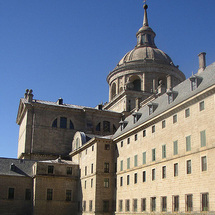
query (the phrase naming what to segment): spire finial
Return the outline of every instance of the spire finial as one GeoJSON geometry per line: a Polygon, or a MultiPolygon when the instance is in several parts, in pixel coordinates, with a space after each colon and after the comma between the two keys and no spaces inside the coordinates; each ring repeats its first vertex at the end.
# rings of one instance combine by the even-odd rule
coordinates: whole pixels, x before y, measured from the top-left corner
{"type": "Polygon", "coordinates": [[[146,3],[146,0],[144,0],[144,7],[143,5],[144,11],[144,15],[143,26],[148,26],[147,10],[148,6],[146,3]]]}

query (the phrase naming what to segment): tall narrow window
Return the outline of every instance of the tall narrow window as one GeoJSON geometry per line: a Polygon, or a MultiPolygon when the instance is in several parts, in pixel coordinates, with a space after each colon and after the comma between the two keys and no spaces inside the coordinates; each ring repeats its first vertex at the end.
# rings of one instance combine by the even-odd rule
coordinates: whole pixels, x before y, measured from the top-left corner
{"type": "Polygon", "coordinates": [[[152,197],[151,200],[151,209],[152,213],[154,211],[156,211],[156,197],[152,197]]]}
{"type": "Polygon", "coordinates": [[[105,188],[109,188],[109,178],[104,178],[104,186],[105,188]]]}
{"type": "Polygon", "coordinates": [[[120,186],[123,186],[123,177],[120,177],[120,186]]]}
{"type": "Polygon", "coordinates": [[[138,137],[138,135],[136,133],[134,137],[135,141],[137,141],[138,137]]]}
{"type": "Polygon", "coordinates": [[[205,109],[204,102],[205,101],[203,101],[199,103],[199,110],[201,111],[205,109]]]}
{"type": "Polygon", "coordinates": [[[106,132],[110,132],[110,122],[108,121],[103,121],[103,131],[106,132]]]}
{"type": "Polygon", "coordinates": [[[53,196],[53,189],[47,189],[47,200],[52,200],[53,196]]]}
{"type": "Polygon", "coordinates": [[[207,193],[202,193],[201,196],[201,211],[209,211],[209,194],[207,193]]]}
{"type": "Polygon", "coordinates": [[[130,169],[130,158],[127,158],[127,169],[130,169]]]}
{"type": "Polygon", "coordinates": [[[155,161],[156,159],[156,149],[154,149],[156,148],[152,149],[152,161],[155,161]]]}
{"type": "Polygon", "coordinates": [[[166,158],[166,145],[162,145],[162,158],[166,158]]]}
{"type": "Polygon", "coordinates": [[[15,189],[13,188],[9,188],[8,191],[8,199],[14,199],[14,197],[15,189]]]}
{"type": "Polygon", "coordinates": [[[143,182],[146,182],[146,171],[143,171],[143,182]]]}
{"type": "Polygon", "coordinates": [[[26,189],[25,192],[25,200],[31,200],[31,189],[26,189]]]}
{"type": "Polygon", "coordinates": [[[67,128],[67,118],[63,117],[60,117],[60,128],[67,128]]]}
{"type": "Polygon", "coordinates": [[[130,138],[127,139],[127,144],[130,144],[130,138]]]}
{"type": "Polygon", "coordinates": [[[104,173],[109,173],[109,163],[105,162],[104,165],[104,173]]]}
{"type": "Polygon", "coordinates": [[[186,195],[186,211],[193,211],[193,202],[192,195],[190,194],[188,195],[186,195]]]}
{"type": "Polygon", "coordinates": [[[72,175],[72,167],[67,167],[67,175],[72,175]]]}
{"type": "Polygon", "coordinates": [[[174,166],[174,177],[178,176],[178,163],[175,163],[174,166]]]}
{"type": "Polygon", "coordinates": [[[152,133],[156,132],[155,131],[155,125],[153,125],[152,128],[152,133]]]}
{"type": "Polygon", "coordinates": [[[57,128],[57,118],[53,121],[52,126],[52,127],[57,128]]]}
{"type": "Polygon", "coordinates": [[[191,170],[192,172],[191,167],[191,160],[187,160],[187,174],[191,174],[191,170]]]}
{"type": "Polygon", "coordinates": [[[120,165],[120,171],[123,171],[123,160],[121,160],[120,165]]]}
{"type": "Polygon", "coordinates": [[[201,147],[207,146],[206,145],[206,134],[205,130],[204,130],[200,132],[201,143],[201,147]]]}
{"type": "Polygon", "coordinates": [[[162,177],[163,179],[166,178],[166,166],[163,166],[162,169],[162,177]]]}
{"type": "Polygon", "coordinates": [[[130,177],[131,176],[127,175],[127,185],[131,184],[130,183],[130,177]]]}
{"type": "Polygon", "coordinates": [[[173,196],[173,212],[175,212],[179,211],[179,196],[173,196]]]}
{"type": "Polygon", "coordinates": [[[54,166],[48,166],[48,174],[53,174],[54,172],[54,166]]]}
{"type": "Polygon", "coordinates": [[[178,141],[177,140],[173,142],[173,155],[177,155],[178,153],[178,141]]]}
{"type": "Polygon", "coordinates": [[[143,130],[143,137],[147,136],[146,135],[146,130],[143,130]]]}
{"type": "Polygon", "coordinates": [[[89,203],[89,211],[92,211],[92,205],[93,207],[92,203],[92,200],[90,200],[89,203]]]}
{"type": "Polygon", "coordinates": [[[161,197],[161,201],[162,211],[163,212],[167,211],[167,197],[165,196],[166,197],[161,197]]]}
{"type": "Polygon", "coordinates": [[[137,182],[137,173],[135,173],[134,176],[134,184],[138,183],[137,182]]]}
{"type": "Polygon", "coordinates": [[[146,198],[142,198],[141,201],[141,209],[142,213],[144,211],[146,211],[146,198]]]}
{"type": "Polygon", "coordinates": [[[201,163],[202,171],[207,171],[207,160],[206,156],[202,156],[204,157],[201,157],[201,163]]]}
{"type": "Polygon", "coordinates": [[[85,166],[85,177],[87,174],[87,166],[85,166]]]}
{"type": "Polygon", "coordinates": [[[93,172],[93,164],[91,164],[91,175],[93,172]]]}
{"type": "Polygon", "coordinates": [[[83,201],[83,211],[86,211],[86,201],[83,201]]]}
{"type": "Polygon", "coordinates": [[[123,141],[121,141],[121,147],[123,147],[123,141]]]}
{"type": "Polygon", "coordinates": [[[164,119],[162,122],[162,129],[166,127],[166,121],[164,119]]]}
{"type": "Polygon", "coordinates": [[[72,121],[70,119],[70,129],[74,129],[74,126],[72,121]]]}
{"type": "Polygon", "coordinates": [[[96,131],[100,131],[101,129],[101,123],[98,123],[96,126],[96,131]]]}
{"type": "Polygon", "coordinates": [[[71,201],[72,199],[72,191],[70,190],[66,190],[66,201],[71,201]]]}
{"type": "Polygon", "coordinates": [[[130,210],[130,200],[128,198],[126,201],[126,212],[129,212],[130,210]]]}
{"type": "Polygon", "coordinates": [[[143,164],[146,164],[146,152],[143,152],[143,164]]]}
{"type": "Polygon", "coordinates": [[[155,169],[152,169],[152,181],[156,180],[155,179],[155,169]]]}
{"type": "Polygon", "coordinates": [[[103,200],[103,212],[109,212],[109,200],[103,200]]]}
{"type": "Polygon", "coordinates": [[[91,179],[91,189],[93,186],[93,179],[91,179]]]}
{"type": "Polygon", "coordinates": [[[190,109],[188,107],[185,111],[185,118],[189,117],[190,115],[190,109]]]}
{"type": "Polygon", "coordinates": [[[136,212],[137,212],[137,199],[133,199],[133,211],[136,212]]]}
{"type": "Polygon", "coordinates": [[[177,121],[177,114],[173,115],[173,123],[176,123],[177,121]]]}
{"type": "Polygon", "coordinates": [[[186,139],[186,151],[191,151],[191,136],[187,136],[186,139]]]}
{"type": "Polygon", "coordinates": [[[123,206],[123,200],[119,200],[119,212],[122,212],[123,206]]]}
{"type": "Polygon", "coordinates": [[[136,154],[134,157],[134,167],[137,167],[138,165],[138,156],[136,154]]]}

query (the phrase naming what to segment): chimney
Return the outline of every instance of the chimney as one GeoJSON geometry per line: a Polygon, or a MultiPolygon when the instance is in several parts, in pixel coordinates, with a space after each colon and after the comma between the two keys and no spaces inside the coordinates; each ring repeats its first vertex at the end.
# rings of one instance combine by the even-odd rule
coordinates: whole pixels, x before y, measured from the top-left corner
{"type": "Polygon", "coordinates": [[[167,90],[171,90],[172,88],[172,78],[169,74],[167,77],[167,90]]]}
{"type": "Polygon", "coordinates": [[[139,110],[140,106],[140,98],[136,98],[135,102],[135,106],[136,110],[139,110]]]}
{"type": "Polygon", "coordinates": [[[57,101],[58,106],[59,105],[63,105],[63,99],[61,98],[60,97],[57,101]]]}
{"type": "Polygon", "coordinates": [[[205,60],[206,53],[204,52],[202,52],[198,55],[199,59],[199,66],[198,73],[200,73],[204,71],[206,67],[206,58],[205,60]]]}
{"type": "Polygon", "coordinates": [[[33,90],[32,89],[28,90],[30,89],[26,89],[26,94],[25,92],[24,97],[28,102],[32,102],[33,100],[33,93],[32,95],[33,90]]]}

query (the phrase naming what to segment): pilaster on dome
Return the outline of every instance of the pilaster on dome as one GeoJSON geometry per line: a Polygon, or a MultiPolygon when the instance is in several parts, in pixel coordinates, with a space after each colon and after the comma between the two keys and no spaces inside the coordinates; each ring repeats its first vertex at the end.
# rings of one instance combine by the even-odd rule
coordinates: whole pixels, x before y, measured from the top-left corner
{"type": "Polygon", "coordinates": [[[154,31],[150,28],[148,22],[148,18],[147,13],[148,5],[144,4],[143,9],[144,7],[144,14],[143,25],[138,31],[136,35],[137,39],[137,47],[143,46],[148,47],[157,48],[154,42],[154,39],[156,35],[154,31]]]}

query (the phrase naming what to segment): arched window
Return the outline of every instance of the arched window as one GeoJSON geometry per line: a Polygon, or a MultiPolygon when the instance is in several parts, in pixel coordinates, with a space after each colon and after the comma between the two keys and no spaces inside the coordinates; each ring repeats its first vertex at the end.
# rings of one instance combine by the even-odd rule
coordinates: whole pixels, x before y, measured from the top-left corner
{"type": "Polygon", "coordinates": [[[96,131],[100,131],[101,129],[101,123],[98,123],[96,127],[96,131]]]}
{"type": "Polygon", "coordinates": [[[70,129],[74,129],[74,126],[71,120],[70,121],[70,129]]]}
{"type": "Polygon", "coordinates": [[[57,118],[53,121],[52,126],[53,128],[57,128],[57,118]]]}
{"type": "Polygon", "coordinates": [[[108,121],[103,121],[103,131],[106,132],[110,132],[110,122],[108,121]]]}
{"type": "Polygon", "coordinates": [[[111,87],[111,99],[113,99],[116,95],[116,84],[114,82],[111,87]]]}

